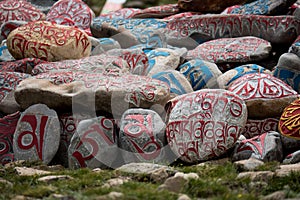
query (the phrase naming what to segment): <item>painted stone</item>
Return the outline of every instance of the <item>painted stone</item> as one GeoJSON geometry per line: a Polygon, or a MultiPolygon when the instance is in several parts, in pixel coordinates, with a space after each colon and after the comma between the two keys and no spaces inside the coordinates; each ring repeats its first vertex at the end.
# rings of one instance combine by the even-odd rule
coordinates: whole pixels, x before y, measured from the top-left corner
{"type": "Polygon", "coordinates": [[[263,161],[266,162],[276,161],[281,162],[283,159],[283,152],[282,145],[279,132],[271,131],[258,136],[254,137],[250,139],[243,140],[243,141],[236,145],[232,158],[232,161],[245,160],[251,158],[255,158],[263,161]]]}
{"type": "MultiPolygon", "coordinates": [[[[57,72],[57,76],[61,72],[93,72],[102,73],[108,75],[117,75],[125,73],[129,73],[130,68],[127,64],[125,60],[120,57],[107,55],[105,54],[100,55],[92,56],[80,59],[72,60],[67,60],[55,62],[42,63],[35,66],[32,71],[32,75],[36,75],[44,73],[54,74],[51,72],[57,72]]],[[[47,79],[47,74],[43,77],[47,79]]]]}
{"type": "Polygon", "coordinates": [[[20,110],[20,107],[16,101],[14,96],[14,92],[18,85],[21,81],[30,77],[32,77],[28,74],[13,72],[1,72],[0,70],[0,111],[9,114],[11,114],[20,110]]]}
{"type": "Polygon", "coordinates": [[[90,37],[92,42],[93,47],[92,49],[91,56],[95,55],[99,55],[104,53],[110,50],[115,49],[121,49],[121,47],[119,43],[115,40],[111,38],[96,38],[90,37]]]}
{"type": "Polygon", "coordinates": [[[0,71],[5,72],[17,72],[22,73],[31,74],[33,68],[37,65],[42,63],[46,63],[47,62],[39,59],[33,58],[25,58],[23,59],[14,61],[0,62],[0,71]]]}
{"type": "Polygon", "coordinates": [[[155,112],[151,110],[141,109],[128,109],[123,115],[120,122],[119,145],[122,150],[122,155],[125,163],[138,162],[154,162],[156,163],[161,162],[165,159],[165,145],[166,147],[165,130],[166,126],[159,115],[155,112]]]}
{"type": "Polygon", "coordinates": [[[300,134],[299,129],[300,131],[300,125],[298,121],[298,119],[300,112],[300,100],[298,99],[294,101],[289,105],[285,108],[280,118],[278,127],[281,134],[287,137],[290,137],[295,139],[300,140],[300,134]]]}
{"type": "Polygon", "coordinates": [[[222,155],[235,145],[247,121],[247,108],[243,100],[236,95],[228,91],[220,89],[203,89],[198,91],[184,95],[179,96],[173,99],[166,104],[167,112],[169,117],[166,130],[167,139],[171,149],[181,160],[190,163],[196,163],[200,161],[205,161],[209,159],[216,158],[222,155]]]}
{"type": "Polygon", "coordinates": [[[300,91],[300,56],[299,58],[296,54],[290,53],[285,53],[280,56],[280,57],[274,71],[273,70],[273,75],[278,78],[285,82],[286,84],[290,85],[293,89],[299,93],[300,91]]]}
{"type": "Polygon", "coordinates": [[[147,75],[150,76],[151,76],[159,72],[161,72],[170,69],[175,69],[179,66],[180,62],[180,57],[179,53],[173,50],[165,48],[158,48],[152,50],[147,53],[146,54],[149,60],[149,65],[147,69],[147,75]]]}
{"type": "Polygon", "coordinates": [[[92,118],[94,119],[82,120],[78,125],[76,131],[71,140],[71,143],[68,149],[69,165],[71,169],[83,168],[85,167],[93,169],[96,168],[103,168],[114,167],[114,162],[118,156],[118,150],[116,132],[114,121],[110,119],[103,117],[92,118]]]}
{"type": "Polygon", "coordinates": [[[237,38],[225,38],[217,39],[203,43],[193,50],[188,51],[187,59],[196,59],[196,58],[204,60],[215,63],[222,63],[241,62],[241,63],[258,61],[263,59],[268,58],[272,48],[271,44],[267,41],[256,37],[239,37],[237,38]]]}
{"type": "Polygon", "coordinates": [[[7,38],[10,32],[19,27],[24,25],[28,23],[29,22],[23,21],[14,20],[12,21],[8,21],[3,23],[0,28],[1,35],[0,36],[1,41],[7,38]]]}
{"type": "Polygon", "coordinates": [[[91,43],[86,33],[76,28],[58,25],[50,22],[44,21],[39,21],[35,22],[31,22],[23,26],[17,28],[10,33],[7,39],[7,46],[11,54],[17,59],[21,59],[29,57],[37,58],[48,61],[56,61],[70,59],[77,59],[89,56],[91,51],[91,43]]]}
{"type": "Polygon", "coordinates": [[[149,64],[148,58],[146,54],[140,49],[115,49],[107,52],[108,55],[121,57],[121,58],[125,60],[130,69],[130,73],[138,75],[146,75],[147,71],[147,68],[149,64]]]}
{"type": "Polygon", "coordinates": [[[153,79],[156,79],[164,82],[168,84],[170,88],[170,93],[174,95],[174,97],[180,95],[190,93],[194,91],[190,83],[184,75],[179,72],[175,70],[165,70],[167,71],[160,72],[153,75],[152,76],[153,79]]]}
{"type": "Polygon", "coordinates": [[[101,14],[99,17],[107,18],[112,19],[120,18],[124,19],[128,19],[133,17],[135,15],[141,12],[141,9],[135,8],[124,8],[114,11],[112,11],[108,13],[104,14],[101,14]]]}
{"type": "Polygon", "coordinates": [[[224,38],[231,38],[247,36],[259,37],[260,38],[275,44],[292,44],[299,34],[300,32],[300,20],[292,16],[287,15],[285,16],[272,16],[250,15],[236,15],[232,14],[228,15],[196,15],[190,18],[169,21],[164,31],[168,40],[168,44],[175,46],[181,45],[183,46],[193,38],[199,44],[213,39],[224,38]]]}
{"type": "Polygon", "coordinates": [[[288,85],[279,79],[269,74],[259,73],[253,74],[248,74],[241,77],[236,80],[229,86],[228,90],[234,93],[244,100],[246,103],[248,111],[248,116],[250,119],[254,119],[275,118],[280,117],[285,107],[298,98],[298,93],[288,85]]]}
{"type": "Polygon", "coordinates": [[[146,8],[142,10],[138,13],[137,13],[131,18],[162,18],[179,13],[180,12],[179,8],[177,4],[165,4],[167,5],[162,5],[151,7],[146,8]]]}
{"type": "Polygon", "coordinates": [[[49,164],[52,159],[55,155],[58,149],[59,145],[61,128],[59,122],[58,117],[55,111],[50,109],[46,106],[42,104],[37,104],[28,108],[22,113],[17,125],[13,140],[13,149],[16,160],[41,160],[44,164],[49,164]]]}
{"type": "Polygon", "coordinates": [[[217,79],[222,73],[218,68],[216,64],[206,61],[199,59],[193,59],[179,66],[178,70],[181,73],[188,79],[192,86],[194,91],[207,88],[208,89],[220,88],[219,87],[217,81],[217,79]]]}
{"type": "Polygon", "coordinates": [[[231,83],[235,81],[237,79],[243,76],[243,75],[255,73],[264,73],[271,74],[271,71],[261,66],[254,64],[245,64],[247,65],[242,65],[235,68],[227,71],[223,74],[218,77],[217,80],[219,87],[223,89],[227,89],[231,83]]]}
{"type": "Polygon", "coordinates": [[[254,15],[284,15],[288,13],[289,7],[293,5],[297,0],[258,0],[247,4],[243,5],[232,10],[229,14],[233,14],[254,15]]]}
{"type": "Polygon", "coordinates": [[[0,62],[14,61],[15,59],[10,53],[7,47],[6,40],[3,40],[0,45],[0,62]]]}
{"type": "Polygon", "coordinates": [[[64,166],[64,167],[68,167],[68,161],[69,163],[68,154],[68,149],[70,145],[71,141],[71,139],[75,133],[76,131],[76,129],[80,121],[82,121],[82,117],[80,117],[70,114],[61,114],[63,115],[59,115],[59,119],[61,127],[60,140],[60,142],[59,147],[55,156],[52,161],[54,163],[58,163],[64,166]]]}
{"type": "Polygon", "coordinates": [[[56,2],[58,1],[56,0],[27,0],[25,1],[29,2],[35,7],[44,13],[47,14],[51,8],[55,3],[56,2]]]}
{"type": "Polygon", "coordinates": [[[284,164],[295,164],[300,162],[300,150],[296,151],[286,156],[282,162],[284,164]]]}
{"type": "Polygon", "coordinates": [[[179,19],[189,18],[196,14],[195,12],[183,12],[178,14],[172,15],[168,17],[162,18],[166,21],[167,21],[179,19]]]}
{"type": "Polygon", "coordinates": [[[88,5],[81,0],[59,0],[53,5],[48,13],[47,12],[46,19],[48,21],[55,22],[58,24],[75,26],[83,30],[88,29],[90,27],[92,20],[95,16],[94,12],[90,9],[88,5]]]}
{"type": "Polygon", "coordinates": [[[230,0],[232,1],[217,0],[178,0],[178,5],[181,9],[189,11],[201,12],[210,13],[218,13],[222,11],[226,8],[233,5],[242,4],[253,1],[254,0],[230,0]]]}
{"type": "Polygon", "coordinates": [[[164,82],[144,76],[132,75],[125,74],[121,76],[109,76],[97,73],[84,73],[66,72],[53,77],[49,81],[44,77],[48,75],[47,73],[41,74],[29,79],[22,81],[15,92],[16,99],[22,108],[26,108],[31,105],[38,103],[42,103],[47,105],[51,108],[60,109],[71,109],[73,104],[74,105],[88,109],[94,108],[98,111],[101,111],[118,115],[122,115],[124,111],[131,107],[149,108],[154,105],[164,105],[169,100],[170,92],[169,86],[164,82]]]}
{"type": "Polygon", "coordinates": [[[140,44],[144,44],[145,48],[162,48],[166,47],[166,39],[164,34],[162,34],[162,30],[166,27],[167,23],[161,20],[152,18],[150,19],[124,19],[120,18],[112,19],[100,17],[96,17],[92,22],[91,27],[91,31],[93,36],[97,38],[101,38],[105,37],[112,38],[118,41],[122,48],[128,48],[132,46],[140,44]]]}
{"type": "MultiPolygon", "coordinates": [[[[289,49],[289,53],[293,53],[297,55],[299,58],[300,56],[300,36],[298,36],[296,40],[294,42],[289,49]]],[[[300,8],[299,9],[300,11],[300,8]]]]}
{"type": "Polygon", "coordinates": [[[8,115],[2,118],[0,118],[0,164],[4,165],[7,163],[14,161],[13,144],[13,135],[14,135],[17,124],[18,121],[21,114],[19,113],[21,112],[16,112],[16,113],[8,115]]]}
{"type": "Polygon", "coordinates": [[[267,119],[258,120],[252,119],[248,119],[244,130],[242,134],[243,135],[248,139],[258,136],[270,131],[278,131],[278,126],[279,120],[274,118],[265,118],[267,119]]]}
{"type": "Polygon", "coordinates": [[[45,18],[45,14],[40,11],[36,8],[30,3],[26,1],[20,0],[21,1],[13,0],[4,0],[0,2],[0,25],[1,25],[6,22],[14,20],[26,21],[30,22],[31,21],[44,20],[45,18]]]}

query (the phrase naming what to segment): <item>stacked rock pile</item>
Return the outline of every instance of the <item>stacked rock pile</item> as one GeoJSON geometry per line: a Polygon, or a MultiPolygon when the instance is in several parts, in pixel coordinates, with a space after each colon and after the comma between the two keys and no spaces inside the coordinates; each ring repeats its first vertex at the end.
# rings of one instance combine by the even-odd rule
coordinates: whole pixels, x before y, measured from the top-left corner
{"type": "Polygon", "coordinates": [[[5,0],[0,2],[1,45],[0,52],[0,163],[4,164],[16,160],[42,160],[45,164],[58,163],[71,168],[114,168],[130,162],[151,162],[168,164],[178,160],[186,163],[193,164],[226,156],[235,161],[253,157],[265,162],[274,161],[285,163],[300,163],[300,125],[299,121],[300,105],[299,97],[300,85],[300,2],[296,0],[187,0],[178,0],[178,3],[141,9],[125,8],[96,17],[91,9],[82,0],[60,0],[37,5],[29,1],[5,0]]]}

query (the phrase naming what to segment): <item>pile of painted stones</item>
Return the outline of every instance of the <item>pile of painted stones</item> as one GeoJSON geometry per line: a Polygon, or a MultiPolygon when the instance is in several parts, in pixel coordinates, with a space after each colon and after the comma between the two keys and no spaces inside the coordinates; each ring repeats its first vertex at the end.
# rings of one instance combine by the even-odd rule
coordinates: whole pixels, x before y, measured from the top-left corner
{"type": "Polygon", "coordinates": [[[265,162],[274,161],[285,163],[300,163],[300,100],[298,94],[300,90],[300,2],[296,0],[178,0],[178,3],[141,9],[127,8],[96,17],[91,9],[82,0],[40,1],[39,5],[29,1],[5,0],[0,2],[1,45],[0,52],[0,163],[4,164],[17,160],[40,160],[47,164],[58,163],[71,168],[113,168],[131,162],[151,162],[169,164],[175,161],[192,164],[227,156],[233,161],[254,157],[265,162]]]}

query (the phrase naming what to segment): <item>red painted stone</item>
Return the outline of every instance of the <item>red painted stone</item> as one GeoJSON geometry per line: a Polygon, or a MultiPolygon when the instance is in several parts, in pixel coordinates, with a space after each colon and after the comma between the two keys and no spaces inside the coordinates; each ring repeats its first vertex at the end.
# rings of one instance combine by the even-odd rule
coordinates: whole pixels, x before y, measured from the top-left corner
{"type": "Polygon", "coordinates": [[[131,18],[137,14],[139,14],[141,11],[141,9],[131,8],[123,8],[121,9],[120,9],[116,11],[112,11],[106,14],[101,14],[100,17],[109,18],[109,19],[120,18],[127,19],[131,18]]]}
{"type": "Polygon", "coordinates": [[[61,0],[57,2],[51,7],[51,8],[46,17],[47,21],[50,21],[55,22],[59,24],[66,25],[75,26],[79,28],[84,30],[89,28],[91,24],[94,14],[87,4],[86,4],[81,0],[61,0]]]}
{"type": "Polygon", "coordinates": [[[278,124],[279,120],[274,118],[269,118],[265,119],[259,120],[248,119],[244,130],[242,134],[243,135],[248,139],[262,134],[271,131],[277,131],[278,127],[278,124]]]}
{"type": "Polygon", "coordinates": [[[5,164],[14,161],[13,146],[13,137],[17,124],[18,121],[20,117],[20,112],[16,112],[16,113],[8,115],[3,118],[0,118],[0,164],[4,165],[5,164]]]}
{"type": "Polygon", "coordinates": [[[19,27],[10,33],[7,39],[7,46],[11,54],[17,59],[29,58],[31,57],[49,61],[55,61],[69,59],[77,59],[89,56],[91,51],[91,43],[86,33],[76,28],[63,26],[53,23],[45,21],[38,21],[36,22],[31,22],[23,26],[19,27]]]}
{"type": "Polygon", "coordinates": [[[41,20],[45,19],[45,14],[44,14],[36,8],[30,3],[26,1],[22,0],[18,1],[19,0],[4,0],[0,2],[0,25],[1,25],[5,22],[12,21],[10,20],[29,21],[34,21],[41,20]]]}
{"type": "Polygon", "coordinates": [[[132,18],[161,18],[165,17],[179,13],[179,8],[177,4],[165,4],[167,5],[163,5],[151,7],[141,10],[140,12],[135,14],[132,18]]]}
{"type": "Polygon", "coordinates": [[[225,153],[229,149],[233,147],[244,128],[247,118],[247,109],[243,100],[236,95],[225,90],[202,89],[202,90],[184,95],[179,96],[171,100],[167,105],[169,117],[166,132],[167,139],[172,151],[182,160],[189,163],[195,163],[217,157],[225,153]]]}
{"type": "Polygon", "coordinates": [[[300,99],[297,99],[284,109],[284,110],[280,118],[278,127],[281,134],[287,137],[293,138],[299,140],[300,140],[300,99]]]}
{"type": "Polygon", "coordinates": [[[14,61],[0,62],[0,71],[7,72],[14,72],[25,73],[30,74],[31,73],[33,68],[37,65],[43,63],[47,62],[39,59],[33,58],[25,58],[23,59],[14,61]]]}

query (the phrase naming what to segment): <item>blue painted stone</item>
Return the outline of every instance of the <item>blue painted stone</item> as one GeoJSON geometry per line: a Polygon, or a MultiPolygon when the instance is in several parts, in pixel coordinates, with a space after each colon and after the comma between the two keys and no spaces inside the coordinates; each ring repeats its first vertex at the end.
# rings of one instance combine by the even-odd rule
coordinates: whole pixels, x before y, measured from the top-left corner
{"type": "Polygon", "coordinates": [[[188,93],[193,92],[193,89],[190,83],[183,74],[175,70],[167,70],[169,71],[160,72],[156,74],[153,75],[152,78],[160,80],[166,83],[170,86],[170,92],[177,95],[187,94],[188,93]]]}
{"type": "Polygon", "coordinates": [[[243,76],[243,75],[255,73],[267,73],[272,74],[270,73],[272,72],[265,68],[255,64],[245,64],[247,65],[242,65],[230,70],[229,70],[220,76],[219,76],[217,80],[220,88],[224,88],[224,89],[228,88],[231,83],[237,79],[243,76]]]}
{"type": "Polygon", "coordinates": [[[299,93],[300,93],[300,57],[292,53],[286,53],[282,55],[281,55],[279,59],[278,63],[272,75],[280,79],[289,85],[296,91],[299,93]]]}
{"type": "Polygon", "coordinates": [[[194,90],[194,91],[202,89],[207,88],[211,89],[219,87],[217,81],[217,79],[222,73],[214,63],[212,63],[202,60],[198,59],[194,59],[187,62],[180,66],[179,66],[178,70],[189,80],[194,90]]]}
{"type": "Polygon", "coordinates": [[[298,0],[259,0],[255,1],[233,9],[230,13],[231,14],[243,14],[252,15],[250,14],[257,15],[278,15],[282,14],[282,15],[286,14],[290,6],[291,6],[298,0]]]}

